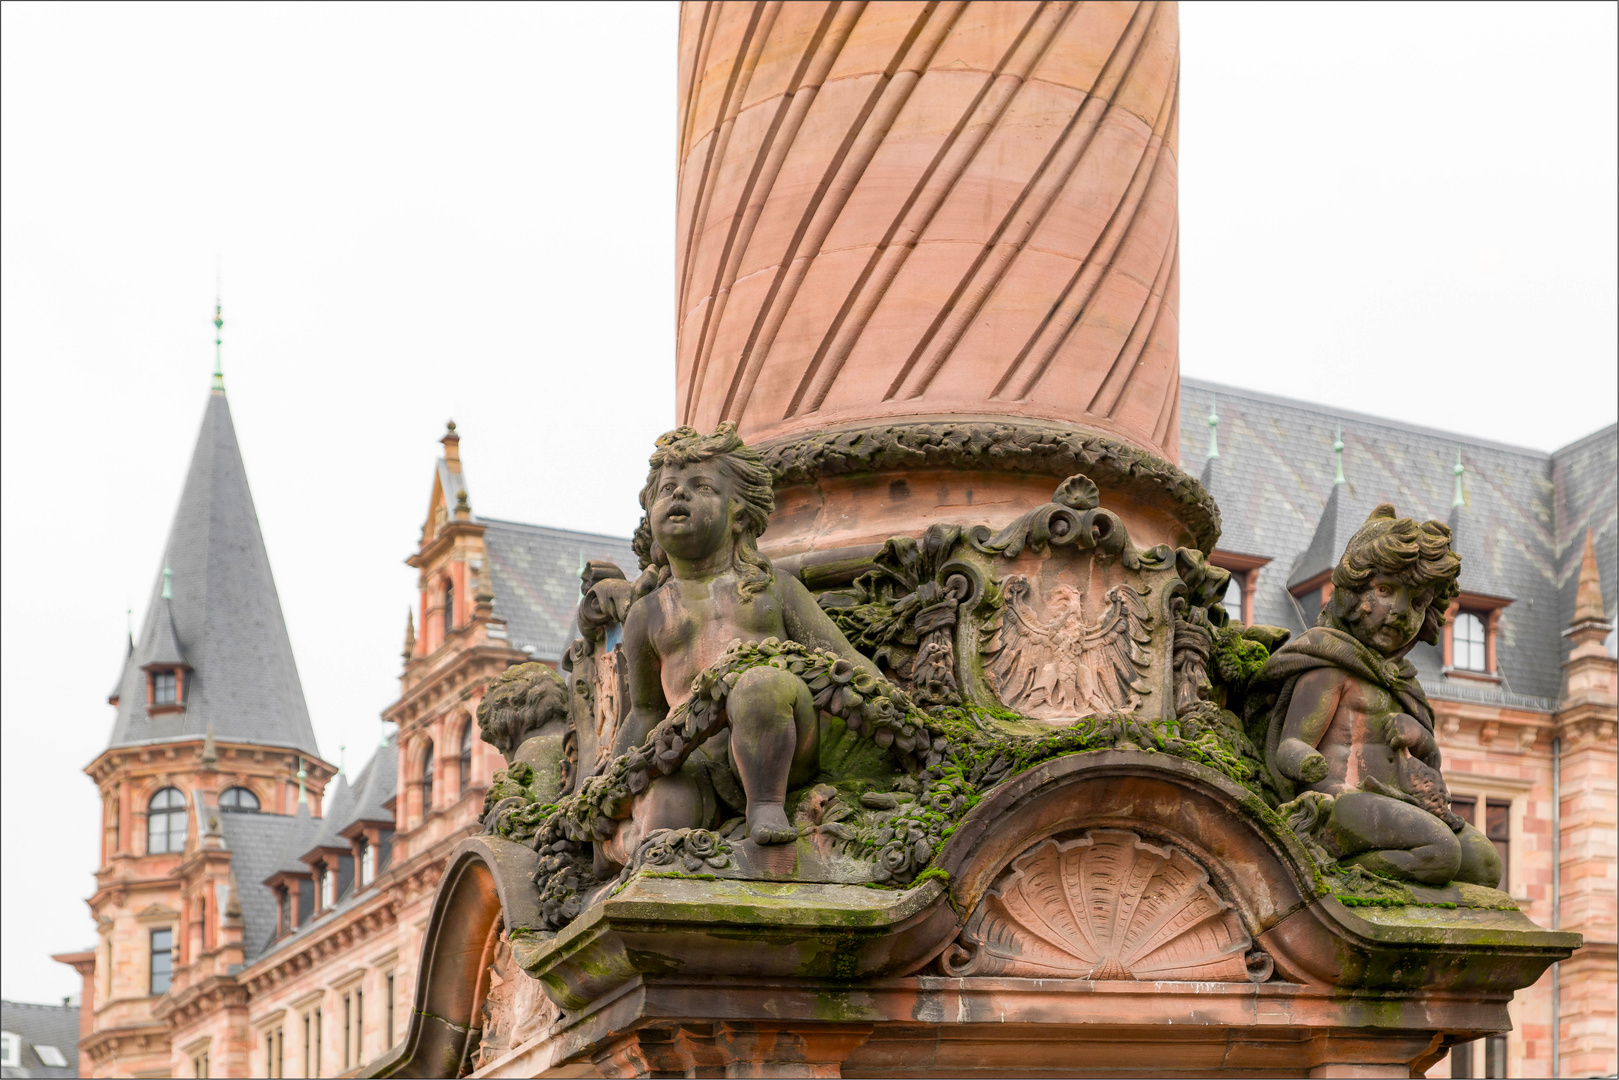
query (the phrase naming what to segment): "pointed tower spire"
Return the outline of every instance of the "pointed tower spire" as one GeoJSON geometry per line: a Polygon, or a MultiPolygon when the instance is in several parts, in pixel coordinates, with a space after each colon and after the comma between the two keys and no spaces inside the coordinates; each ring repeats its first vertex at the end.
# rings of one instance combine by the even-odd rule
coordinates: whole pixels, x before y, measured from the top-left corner
{"type": "Polygon", "coordinates": [[[1465,506],[1465,501],[1463,485],[1463,477],[1465,470],[1462,460],[1461,451],[1458,447],[1456,462],[1452,470],[1455,478],[1453,500],[1451,504],[1453,508],[1460,508],[1465,506]]]}
{"type": "Polygon", "coordinates": [[[1210,412],[1207,418],[1207,423],[1209,427],[1209,438],[1206,459],[1214,459],[1220,456],[1218,447],[1217,432],[1219,421],[1216,406],[1217,398],[1212,398],[1210,412]]]}
{"type": "Polygon", "coordinates": [[[214,343],[216,348],[215,365],[212,380],[212,392],[224,393],[221,350],[222,346],[222,305],[218,296],[216,282],[216,309],[214,323],[216,330],[216,335],[214,343]]]}
{"type": "Polygon", "coordinates": [[[1342,438],[1342,427],[1340,422],[1337,428],[1337,433],[1332,447],[1335,457],[1335,469],[1334,486],[1347,483],[1343,468],[1342,456],[1345,445],[1342,438]]]}
{"type": "Polygon", "coordinates": [[[185,666],[183,708],[160,707],[152,713],[145,693],[122,693],[109,748],[161,741],[201,741],[210,722],[217,738],[229,742],[271,746],[319,761],[319,754],[225,393],[209,392],[191,460],[129,666],[148,671],[185,666]]]}
{"type": "Polygon", "coordinates": [[[1605,621],[1606,613],[1604,608],[1599,566],[1595,547],[1593,530],[1588,527],[1577,587],[1573,620],[1574,624],[1605,621]]]}

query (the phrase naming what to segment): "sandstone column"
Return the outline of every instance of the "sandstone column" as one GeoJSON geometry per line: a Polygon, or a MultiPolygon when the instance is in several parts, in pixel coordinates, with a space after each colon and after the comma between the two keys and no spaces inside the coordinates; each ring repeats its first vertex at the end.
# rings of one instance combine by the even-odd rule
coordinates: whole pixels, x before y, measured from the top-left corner
{"type": "MultiPolygon", "coordinates": [[[[677,256],[677,417],[702,429],[732,419],[751,443],[776,445],[868,427],[994,421],[1018,431],[1090,435],[1173,463],[1178,443],[1177,103],[1178,31],[1176,6],[1167,3],[959,2],[713,2],[685,4],[681,15],[677,256]]],[[[1152,533],[1204,541],[1208,523],[1176,511],[1152,533]]],[[[881,527],[832,529],[823,540],[872,540],[881,527]]],[[[998,504],[987,476],[974,506],[998,504]]],[[[1036,485],[1049,497],[1051,465],[1036,485]]]]}

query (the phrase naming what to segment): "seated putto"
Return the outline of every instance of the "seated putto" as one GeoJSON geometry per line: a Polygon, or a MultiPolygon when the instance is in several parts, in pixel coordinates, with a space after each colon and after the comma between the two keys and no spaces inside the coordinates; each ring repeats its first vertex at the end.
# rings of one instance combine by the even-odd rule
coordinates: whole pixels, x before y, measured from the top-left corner
{"type": "Polygon", "coordinates": [[[1274,653],[1258,677],[1281,687],[1269,721],[1265,760],[1280,793],[1312,805],[1312,838],[1342,863],[1388,877],[1432,885],[1459,881],[1495,887],[1501,876],[1500,860],[1491,841],[1452,812],[1433,732],[1433,712],[1407,654],[1418,642],[1437,644],[1446,609],[1457,594],[1460,559],[1452,550],[1446,525],[1397,517],[1392,505],[1381,504],[1353,536],[1332,576],[1333,591],[1315,626],[1274,653]]]}

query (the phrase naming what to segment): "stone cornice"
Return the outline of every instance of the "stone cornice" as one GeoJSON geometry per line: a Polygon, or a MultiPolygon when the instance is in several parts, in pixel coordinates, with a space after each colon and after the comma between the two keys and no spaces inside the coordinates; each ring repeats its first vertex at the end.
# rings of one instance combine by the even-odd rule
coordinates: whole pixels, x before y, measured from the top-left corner
{"type": "Polygon", "coordinates": [[[407,566],[420,569],[434,562],[451,548],[455,539],[462,536],[481,537],[487,527],[475,521],[451,519],[434,535],[433,539],[422,545],[417,552],[404,560],[407,566]]]}
{"type": "MultiPolygon", "coordinates": [[[[385,709],[383,715],[385,720],[398,724],[438,704],[436,698],[453,696],[459,701],[466,700],[476,688],[476,678],[468,671],[487,662],[509,661],[514,662],[528,659],[526,655],[505,644],[480,643],[456,652],[449,663],[428,673],[418,682],[403,689],[400,698],[385,709]]],[[[430,663],[430,657],[421,658],[420,663],[430,663]]]]}
{"type": "Polygon", "coordinates": [[[168,1025],[160,1023],[117,1027],[96,1031],[84,1037],[78,1045],[79,1051],[89,1056],[92,1062],[99,1063],[118,1053],[127,1053],[133,1050],[141,1052],[156,1052],[167,1054],[170,1042],[168,1025]]]}
{"type": "Polygon", "coordinates": [[[962,470],[1044,474],[1060,478],[1082,472],[1104,488],[1121,489],[1149,505],[1172,510],[1205,554],[1213,549],[1221,531],[1220,513],[1213,499],[1196,479],[1171,463],[1116,438],[1054,424],[984,418],[927,420],[861,426],[760,444],[758,448],[774,474],[777,487],[814,483],[819,477],[897,469],[942,468],[962,470]]]}
{"type": "Polygon", "coordinates": [[[178,992],[165,997],[153,1010],[154,1018],[168,1021],[171,1031],[185,1027],[203,1018],[204,1014],[231,1007],[244,1007],[248,999],[248,989],[241,985],[236,976],[212,974],[178,992]]]}

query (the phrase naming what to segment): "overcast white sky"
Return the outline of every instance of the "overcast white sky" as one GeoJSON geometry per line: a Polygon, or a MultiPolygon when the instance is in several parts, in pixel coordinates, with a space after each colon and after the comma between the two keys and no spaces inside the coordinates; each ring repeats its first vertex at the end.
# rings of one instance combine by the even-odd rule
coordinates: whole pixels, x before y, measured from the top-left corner
{"type": "MultiPolygon", "coordinates": [[[[148,596],[208,392],[216,253],[223,260],[227,389],[312,716],[327,758],[346,742],[352,773],[378,742],[378,712],[393,699],[414,573],[401,563],[417,539],[444,420],[458,421],[474,509],[484,515],[628,535],[651,438],[672,424],[675,5],[6,5],[0,11],[0,440],[0,601],[0,807],[5,873],[0,878],[0,990],[7,999],[50,1001],[79,990],[78,977],[47,954],[87,946],[99,807],[83,768],[105,745],[128,608],[148,596]]],[[[1185,374],[1549,450],[1613,422],[1616,409],[1616,6],[1612,5],[1198,4],[1182,7],[1182,364],[1185,374]]]]}

